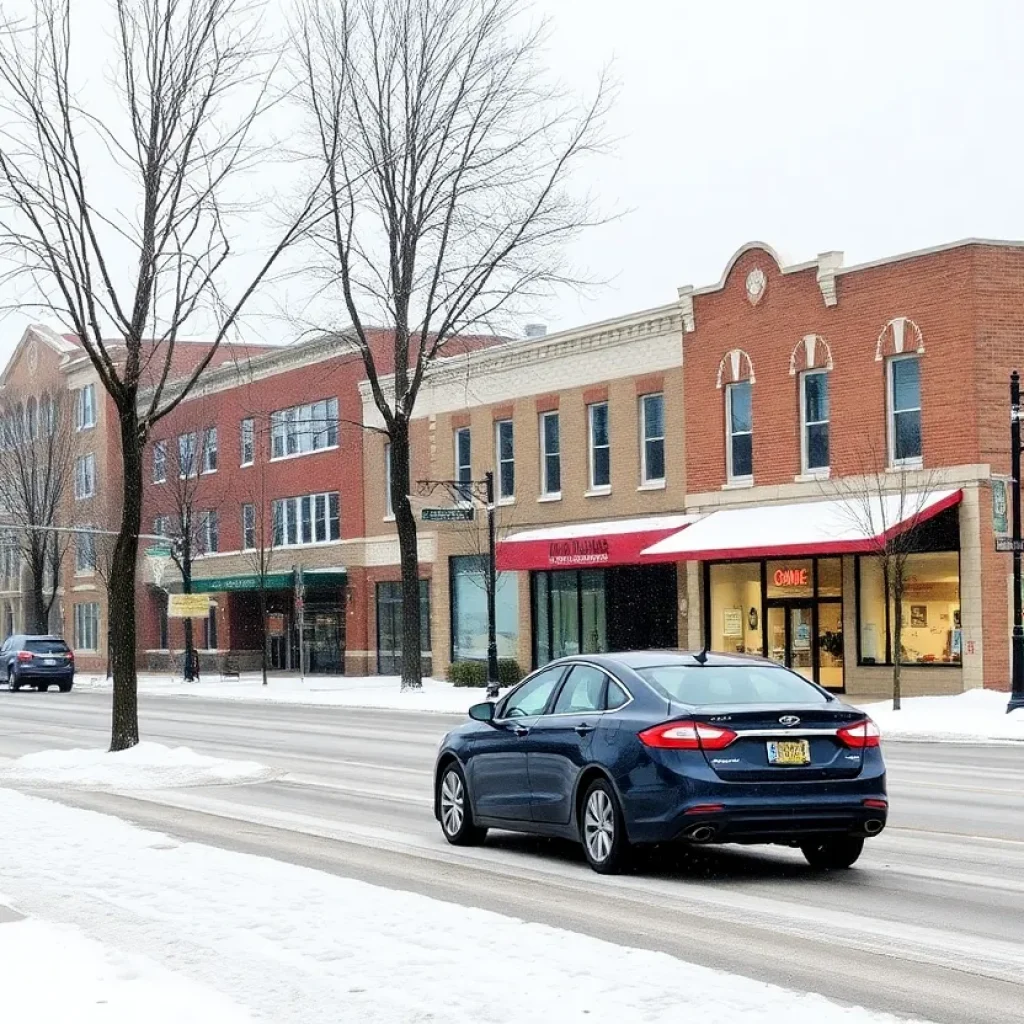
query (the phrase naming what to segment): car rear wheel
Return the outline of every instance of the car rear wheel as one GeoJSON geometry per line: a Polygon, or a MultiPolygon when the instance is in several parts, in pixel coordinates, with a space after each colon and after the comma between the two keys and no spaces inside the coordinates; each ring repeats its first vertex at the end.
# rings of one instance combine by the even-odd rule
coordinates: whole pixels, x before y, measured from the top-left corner
{"type": "Polygon", "coordinates": [[[7,679],[8,690],[11,692],[16,692],[20,690],[21,684],[17,678],[13,666],[8,668],[7,679]]]}
{"type": "Polygon", "coordinates": [[[615,793],[607,781],[600,779],[592,783],[585,794],[582,806],[580,829],[585,854],[590,865],[597,873],[614,874],[622,870],[628,857],[629,845],[620,808],[615,793]]]}
{"type": "Polygon", "coordinates": [[[473,822],[464,775],[460,766],[456,763],[452,763],[444,769],[439,778],[437,798],[441,827],[447,841],[452,845],[463,846],[479,845],[486,837],[487,829],[476,826],[473,822]]]}
{"type": "Polygon", "coordinates": [[[59,691],[62,693],[69,693],[72,689],[72,682],[68,682],[59,685],[59,691]]]}
{"type": "Polygon", "coordinates": [[[865,842],[862,837],[844,836],[802,844],[801,849],[808,862],[813,868],[839,870],[850,868],[860,857],[865,842]]]}
{"type": "Polygon", "coordinates": [[[40,683],[35,686],[39,692],[47,692],[49,689],[49,683],[40,683]]]}

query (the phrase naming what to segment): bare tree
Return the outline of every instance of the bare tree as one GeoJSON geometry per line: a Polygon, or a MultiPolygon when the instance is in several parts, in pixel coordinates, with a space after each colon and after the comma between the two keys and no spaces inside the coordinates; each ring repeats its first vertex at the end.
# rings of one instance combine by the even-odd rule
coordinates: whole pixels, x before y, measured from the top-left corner
{"type": "Polygon", "coordinates": [[[886,632],[886,662],[893,666],[892,684],[893,710],[900,710],[902,697],[901,675],[904,658],[904,598],[908,580],[907,566],[910,556],[920,550],[917,531],[943,483],[938,473],[898,468],[864,473],[858,476],[838,479],[829,488],[832,497],[842,497],[841,513],[866,543],[869,553],[878,560],[883,580],[886,632]]]}
{"type": "Polygon", "coordinates": [[[272,240],[257,252],[237,253],[240,234],[265,205],[252,192],[250,171],[263,170],[273,147],[256,132],[270,106],[278,56],[265,43],[261,6],[244,0],[119,0],[108,7],[118,67],[108,86],[116,95],[87,96],[96,64],[94,45],[79,33],[83,4],[69,0],[35,0],[33,20],[25,25],[6,24],[0,47],[3,118],[0,134],[0,249],[15,277],[34,294],[32,304],[51,311],[75,332],[112,400],[118,422],[122,467],[121,521],[110,577],[114,688],[110,749],[120,750],[138,743],[135,587],[142,500],[142,457],[151,428],[189,394],[237,323],[244,308],[286,249],[299,237],[313,208],[313,197],[263,236],[272,240]],[[210,340],[199,358],[188,358],[179,342],[184,331],[201,322],[210,340]]]}
{"type": "Polygon", "coordinates": [[[296,34],[302,93],[311,128],[311,155],[323,169],[328,212],[314,238],[326,289],[338,288],[393,455],[392,498],[400,549],[402,584],[402,689],[421,687],[419,587],[416,523],[410,503],[410,422],[425,373],[436,357],[454,350],[453,340],[508,316],[519,300],[535,301],[555,285],[576,282],[564,262],[564,245],[596,220],[589,202],[572,197],[571,177],[579,160],[598,146],[610,92],[603,78],[593,99],[581,108],[561,94],[542,66],[544,26],[528,29],[522,0],[302,0],[296,34]],[[385,387],[381,376],[393,368],[394,382],[385,387]],[[369,324],[387,329],[386,342],[369,324]]]}
{"type": "MultiPolygon", "coordinates": [[[[190,417],[178,438],[158,442],[165,467],[166,484],[157,490],[159,499],[153,508],[162,521],[162,532],[169,544],[171,557],[181,577],[183,594],[193,593],[193,571],[195,558],[214,550],[218,547],[220,493],[216,488],[215,479],[205,475],[216,472],[218,459],[218,441],[215,427],[208,428],[200,417],[190,417]]],[[[186,617],[183,621],[185,647],[184,678],[190,682],[200,675],[192,618],[186,617]]]]}
{"type": "MultiPolygon", "coordinates": [[[[267,600],[268,578],[273,569],[277,538],[276,528],[269,505],[266,481],[266,458],[254,459],[254,476],[247,494],[248,500],[242,506],[242,547],[243,557],[256,578],[259,604],[262,684],[268,685],[268,634],[267,623],[268,615],[267,600]]],[[[252,416],[254,451],[265,450],[266,441],[259,440],[268,436],[269,430],[257,426],[258,420],[252,416]]]]}
{"type": "Polygon", "coordinates": [[[0,424],[0,505],[11,523],[16,525],[19,548],[29,571],[30,598],[26,626],[32,633],[43,634],[49,632],[50,615],[56,598],[61,569],[69,546],[70,536],[64,529],[63,513],[69,493],[73,466],[72,434],[66,391],[56,391],[5,406],[0,424]]]}

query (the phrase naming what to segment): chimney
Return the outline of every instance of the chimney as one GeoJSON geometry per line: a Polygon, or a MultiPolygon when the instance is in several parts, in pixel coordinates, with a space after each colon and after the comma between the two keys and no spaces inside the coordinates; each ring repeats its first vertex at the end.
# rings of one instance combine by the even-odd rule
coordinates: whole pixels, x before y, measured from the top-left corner
{"type": "Polygon", "coordinates": [[[540,323],[530,323],[525,325],[525,337],[530,340],[544,338],[547,334],[547,325],[540,323]]]}

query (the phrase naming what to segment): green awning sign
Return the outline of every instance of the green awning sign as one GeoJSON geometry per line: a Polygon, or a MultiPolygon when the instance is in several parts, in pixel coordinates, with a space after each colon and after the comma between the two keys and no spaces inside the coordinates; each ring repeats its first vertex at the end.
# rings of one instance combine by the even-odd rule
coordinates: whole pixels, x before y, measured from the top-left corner
{"type": "MultiPolygon", "coordinates": [[[[206,578],[193,578],[191,590],[195,593],[223,593],[253,591],[260,590],[260,578],[258,574],[206,578]]],[[[344,569],[321,570],[304,570],[304,581],[306,589],[315,589],[344,586],[347,580],[347,574],[344,569]]],[[[281,573],[269,573],[265,575],[263,589],[270,590],[294,589],[295,575],[290,571],[281,573]]]]}

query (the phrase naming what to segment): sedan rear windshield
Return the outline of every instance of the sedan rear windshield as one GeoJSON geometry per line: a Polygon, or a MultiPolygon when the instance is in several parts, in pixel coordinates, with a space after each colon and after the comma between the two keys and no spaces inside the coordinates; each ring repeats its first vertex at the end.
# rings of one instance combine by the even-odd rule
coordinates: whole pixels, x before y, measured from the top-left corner
{"type": "Polygon", "coordinates": [[[638,674],[660,694],[669,700],[692,705],[713,705],[803,703],[827,703],[830,698],[800,676],[785,669],[759,665],[719,666],[700,666],[671,665],[637,669],[638,674]]]}
{"type": "Polygon", "coordinates": [[[68,649],[67,645],[62,641],[58,640],[27,640],[24,645],[26,650],[34,653],[47,655],[52,654],[63,654],[67,653],[68,649]]]}

